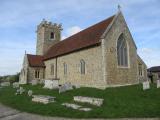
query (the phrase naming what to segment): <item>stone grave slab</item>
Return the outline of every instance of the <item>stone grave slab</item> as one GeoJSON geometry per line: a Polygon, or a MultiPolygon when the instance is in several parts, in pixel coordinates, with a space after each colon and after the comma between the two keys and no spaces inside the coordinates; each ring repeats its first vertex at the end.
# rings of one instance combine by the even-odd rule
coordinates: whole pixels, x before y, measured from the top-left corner
{"type": "Polygon", "coordinates": [[[63,103],[62,105],[69,108],[76,109],[76,110],[82,107],[82,106],[75,104],[67,103],[63,103]]]}
{"type": "Polygon", "coordinates": [[[34,102],[38,102],[41,103],[46,104],[50,103],[55,102],[55,98],[57,97],[48,96],[42,95],[33,95],[32,101],[34,102]]]}
{"type": "Polygon", "coordinates": [[[87,103],[98,106],[101,106],[103,103],[104,99],[91,97],[75,96],[74,97],[74,101],[78,102],[87,103]]]}
{"type": "Polygon", "coordinates": [[[143,81],[143,90],[145,90],[150,89],[150,85],[149,81],[145,81],[144,83],[143,81]]]}

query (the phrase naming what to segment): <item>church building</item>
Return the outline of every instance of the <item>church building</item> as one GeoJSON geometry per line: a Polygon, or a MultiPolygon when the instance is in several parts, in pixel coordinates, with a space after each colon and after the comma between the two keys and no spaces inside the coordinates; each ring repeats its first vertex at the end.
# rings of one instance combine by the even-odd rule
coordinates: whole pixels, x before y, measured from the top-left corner
{"type": "Polygon", "coordinates": [[[137,47],[133,39],[123,15],[120,9],[116,14],[104,20],[81,31],[61,41],[61,34],[62,28],[61,24],[52,23],[44,20],[38,25],[37,30],[37,36],[36,55],[26,54],[24,56],[23,66],[20,73],[20,83],[23,84],[30,83],[34,80],[40,81],[47,80],[58,81],[58,84],[61,85],[65,83],[70,83],[74,85],[89,87],[104,88],[109,87],[122,86],[136,84],[147,80],[147,67],[143,60],[138,56],[137,51],[137,47]]]}

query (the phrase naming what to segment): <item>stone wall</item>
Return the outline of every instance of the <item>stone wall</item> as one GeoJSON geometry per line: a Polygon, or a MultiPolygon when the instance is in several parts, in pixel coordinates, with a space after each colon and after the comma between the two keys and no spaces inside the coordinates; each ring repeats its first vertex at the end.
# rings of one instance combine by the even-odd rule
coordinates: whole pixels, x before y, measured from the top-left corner
{"type": "Polygon", "coordinates": [[[105,37],[104,44],[105,46],[104,51],[106,66],[106,80],[108,87],[113,86],[119,86],[124,85],[135,84],[139,82],[137,76],[137,53],[135,44],[129,30],[125,21],[122,14],[120,13],[115,20],[112,26],[105,37]],[[125,67],[123,68],[118,66],[117,55],[117,41],[119,37],[121,33],[123,33],[128,45],[129,52],[129,66],[125,68],[125,67]]]}
{"type": "Polygon", "coordinates": [[[147,66],[146,65],[140,57],[138,55],[137,60],[137,65],[138,63],[137,68],[137,73],[139,82],[142,83],[143,81],[147,81],[148,80],[147,73],[147,66]],[[142,66],[142,75],[139,74],[139,69],[138,65],[141,64],[142,66]]]}
{"type": "MultiPolygon", "coordinates": [[[[60,80],[59,79],[59,84],[63,84],[67,82],[71,82],[73,84],[78,85],[91,87],[95,87],[104,88],[106,85],[103,79],[102,72],[102,51],[101,46],[96,46],[91,48],[79,51],[65,55],[62,56],[57,58],[57,76],[60,80]],[[86,66],[86,72],[85,74],[81,74],[80,71],[80,61],[82,58],[85,62],[86,66]],[[68,64],[67,65],[67,73],[65,76],[64,71],[64,63],[68,64]]],[[[55,65],[56,61],[55,59],[50,59],[52,60],[45,61],[46,68],[45,75],[46,75],[45,78],[48,79],[49,79],[56,76],[54,75],[49,74],[51,73],[50,65],[53,64],[55,65]]]]}
{"type": "Polygon", "coordinates": [[[46,69],[39,67],[28,67],[28,79],[27,79],[29,84],[30,83],[31,83],[32,80],[40,80],[44,79],[44,70],[46,69]],[[39,70],[40,71],[39,74],[39,78],[35,78],[35,70],[39,70]]]}

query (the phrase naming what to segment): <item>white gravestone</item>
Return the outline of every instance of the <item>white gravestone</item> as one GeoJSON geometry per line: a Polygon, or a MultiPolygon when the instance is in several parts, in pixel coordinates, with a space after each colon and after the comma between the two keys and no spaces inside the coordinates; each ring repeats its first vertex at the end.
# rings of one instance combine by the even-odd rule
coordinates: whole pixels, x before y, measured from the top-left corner
{"type": "Polygon", "coordinates": [[[52,89],[55,89],[59,87],[59,83],[58,80],[45,80],[45,81],[44,85],[45,83],[44,88],[52,89]]]}
{"type": "Polygon", "coordinates": [[[160,88],[160,80],[157,80],[157,88],[160,88]]]}
{"type": "Polygon", "coordinates": [[[145,81],[144,83],[143,81],[143,90],[151,89],[150,88],[150,86],[149,81],[145,81]]]}
{"type": "Polygon", "coordinates": [[[71,83],[65,83],[65,84],[59,87],[59,93],[60,93],[74,89],[73,88],[73,87],[71,83]]]}
{"type": "Polygon", "coordinates": [[[19,88],[19,82],[15,82],[11,85],[13,85],[13,88],[19,88]]]}

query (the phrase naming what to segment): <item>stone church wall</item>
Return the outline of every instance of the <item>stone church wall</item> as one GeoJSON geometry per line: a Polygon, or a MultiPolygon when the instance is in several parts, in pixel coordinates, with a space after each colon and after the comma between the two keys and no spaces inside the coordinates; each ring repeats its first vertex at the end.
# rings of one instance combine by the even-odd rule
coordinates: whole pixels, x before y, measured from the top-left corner
{"type": "MultiPolygon", "coordinates": [[[[78,85],[91,87],[95,87],[104,88],[106,85],[103,79],[102,72],[102,52],[101,46],[96,46],[91,48],[79,51],[65,55],[62,56],[57,58],[57,76],[60,80],[59,79],[59,84],[63,84],[67,82],[71,82],[73,84],[78,85]],[[85,74],[81,74],[80,71],[80,61],[82,58],[85,62],[86,66],[86,72],[85,74]],[[68,64],[67,65],[67,73],[65,76],[64,71],[64,63],[68,64]]],[[[55,64],[55,59],[50,59],[52,60],[45,61],[46,69],[46,79],[53,77],[50,75],[51,71],[50,70],[50,66],[51,64],[55,64]]]]}
{"type": "Polygon", "coordinates": [[[108,87],[113,86],[119,86],[124,85],[135,84],[139,82],[138,80],[137,73],[137,54],[136,47],[134,43],[131,35],[123,17],[122,14],[119,14],[119,15],[115,21],[114,22],[111,28],[108,32],[107,36],[106,36],[104,41],[105,47],[105,55],[106,69],[107,78],[106,79],[108,87]],[[127,41],[129,48],[129,67],[127,68],[123,68],[118,66],[117,57],[117,41],[121,33],[123,33],[125,38],[127,41]]]}

